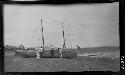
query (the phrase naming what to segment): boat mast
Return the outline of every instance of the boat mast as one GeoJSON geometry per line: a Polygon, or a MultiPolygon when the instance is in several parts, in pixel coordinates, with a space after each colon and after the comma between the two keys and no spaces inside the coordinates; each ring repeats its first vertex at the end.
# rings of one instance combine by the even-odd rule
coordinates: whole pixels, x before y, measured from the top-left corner
{"type": "Polygon", "coordinates": [[[41,18],[41,23],[42,31],[42,35],[43,47],[43,53],[44,51],[44,41],[43,30],[42,20],[41,18]]]}
{"type": "Polygon", "coordinates": [[[63,46],[63,50],[66,48],[65,43],[65,39],[64,32],[63,23],[62,21],[62,26],[63,38],[64,41],[63,46]]]}

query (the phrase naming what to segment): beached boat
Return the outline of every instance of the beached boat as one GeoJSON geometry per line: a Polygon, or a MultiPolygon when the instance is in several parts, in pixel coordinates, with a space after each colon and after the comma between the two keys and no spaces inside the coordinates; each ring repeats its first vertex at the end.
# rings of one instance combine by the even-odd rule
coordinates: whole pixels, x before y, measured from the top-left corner
{"type": "MultiPolygon", "coordinates": [[[[39,52],[41,57],[44,58],[59,58],[60,56],[60,54],[58,50],[57,49],[53,51],[55,52],[52,54],[51,55],[51,50],[46,50],[44,47],[44,39],[43,32],[42,19],[41,20],[42,31],[42,35],[43,47],[42,45],[43,49],[43,52],[39,52]]],[[[64,43],[63,42],[62,56],[64,58],[72,58],[77,56],[77,52],[76,51],[72,49],[73,50],[68,49],[70,50],[67,49],[66,51],[65,41],[64,34],[63,25],[63,21],[62,23],[62,28],[64,43]]],[[[15,53],[16,55],[24,57],[37,57],[37,52],[33,50],[28,51],[24,50],[26,51],[20,50],[16,50],[15,53]]]]}

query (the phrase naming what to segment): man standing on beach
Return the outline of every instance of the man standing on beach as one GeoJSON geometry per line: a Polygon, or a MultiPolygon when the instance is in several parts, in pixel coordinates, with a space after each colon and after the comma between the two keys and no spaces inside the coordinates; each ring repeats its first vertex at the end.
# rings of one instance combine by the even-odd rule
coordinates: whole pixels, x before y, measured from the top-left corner
{"type": "Polygon", "coordinates": [[[62,49],[61,48],[57,48],[59,49],[60,58],[62,59],[62,49]]]}
{"type": "Polygon", "coordinates": [[[42,57],[43,55],[43,49],[41,45],[41,49],[40,47],[36,52],[37,54],[37,58],[40,58],[40,52],[42,52],[42,57]]]}
{"type": "Polygon", "coordinates": [[[53,57],[54,53],[54,48],[51,44],[51,54],[53,57]]]}
{"type": "Polygon", "coordinates": [[[36,51],[37,57],[35,58],[40,58],[40,56],[39,51],[36,51]]]}

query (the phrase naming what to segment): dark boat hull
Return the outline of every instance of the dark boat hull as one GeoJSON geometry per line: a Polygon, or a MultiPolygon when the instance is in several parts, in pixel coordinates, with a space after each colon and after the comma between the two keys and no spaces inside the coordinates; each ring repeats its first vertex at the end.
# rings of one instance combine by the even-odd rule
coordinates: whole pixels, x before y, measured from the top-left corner
{"type": "MultiPolygon", "coordinates": [[[[56,50],[55,49],[53,54],[52,55],[50,50],[46,50],[46,51],[43,52],[45,53],[40,52],[41,59],[42,58],[60,58],[60,53],[56,50]]],[[[17,56],[26,57],[24,58],[29,58],[34,57],[32,58],[36,57],[37,57],[37,56],[36,52],[20,51],[16,51],[15,55],[16,53],[17,56]]],[[[76,52],[68,51],[63,51],[62,53],[62,57],[65,58],[72,58],[77,56],[77,53],[76,52]]]]}
{"type": "MultiPolygon", "coordinates": [[[[56,49],[52,55],[51,52],[52,51],[45,51],[43,54],[40,52],[41,57],[46,58],[60,58],[60,54],[56,49]]],[[[65,58],[72,58],[77,56],[77,53],[75,52],[67,51],[63,51],[62,53],[62,57],[65,58]]]]}

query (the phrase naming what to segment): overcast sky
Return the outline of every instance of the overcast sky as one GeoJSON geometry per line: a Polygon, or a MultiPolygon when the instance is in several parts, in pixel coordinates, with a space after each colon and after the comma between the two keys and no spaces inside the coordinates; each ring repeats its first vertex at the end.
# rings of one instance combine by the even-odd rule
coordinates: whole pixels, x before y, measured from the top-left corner
{"type": "Polygon", "coordinates": [[[17,45],[23,44],[23,45],[28,47],[33,46],[40,46],[42,43],[41,27],[40,24],[41,24],[40,20],[41,18],[43,19],[44,35],[45,41],[45,45],[50,46],[51,44],[57,47],[62,47],[63,40],[62,36],[61,23],[62,21],[64,24],[65,35],[66,41],[66,45],[67,47],[71,47],[72,44],[74,48],[74,46],[73,41],[81,47],[89,47],[108,46],[119,46],[119,3],[104,3],[100,4],[86,4],[66,5],[59,6],[45,5],[8,5],[4,5],[4,40],[5,44],[15,45],[19,46],[17,45]]]}

